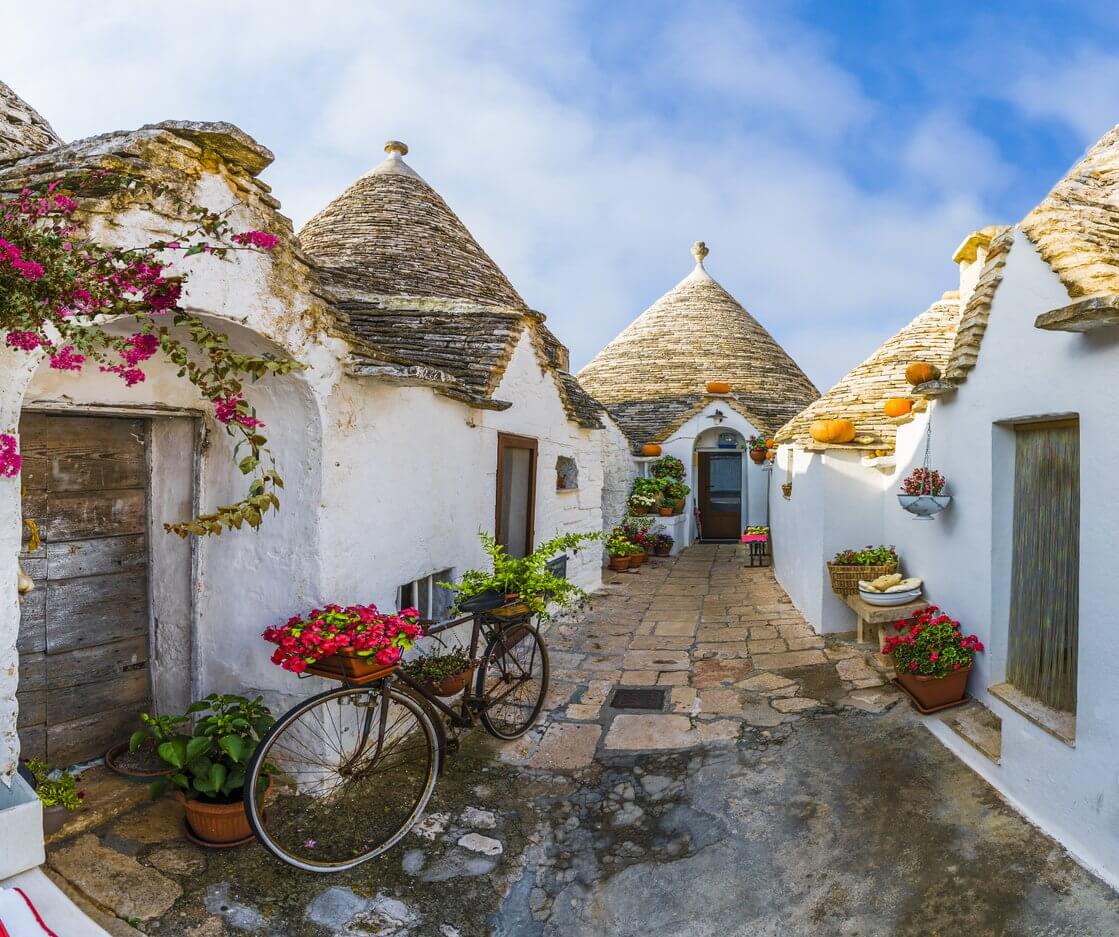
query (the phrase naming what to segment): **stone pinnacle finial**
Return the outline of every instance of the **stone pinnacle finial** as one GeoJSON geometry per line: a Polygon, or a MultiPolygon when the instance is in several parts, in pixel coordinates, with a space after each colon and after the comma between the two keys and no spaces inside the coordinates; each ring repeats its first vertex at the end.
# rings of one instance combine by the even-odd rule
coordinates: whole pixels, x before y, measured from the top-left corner
{"type": "Polygon", "coordinates": [[[704,241],[696,241],[691,248],[691,252],[695,258],[697,266],[703,267],[704,258],[710,253],[704,241]]]}
{"type": "Polygon", "coordinates": [[[384,146],[384,151],[391,155],[405,156],[409,152],[409,148],[405,143],[394,140],[388,140],[384,146]]]}

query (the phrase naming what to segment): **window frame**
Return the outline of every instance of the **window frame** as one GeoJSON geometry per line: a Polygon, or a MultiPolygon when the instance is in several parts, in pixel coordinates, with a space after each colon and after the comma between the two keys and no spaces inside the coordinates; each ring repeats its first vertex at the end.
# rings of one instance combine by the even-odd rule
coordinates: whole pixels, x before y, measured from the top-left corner
{"type": "Polygon", "coordinates": [[[526,529],[525,533],[526,555],[532,552],[534,546],[536,501],[538,492],[538,477],[539,443],[536,438],[507,433],[499,432],[497,442],[497,463],[495,497],[495,519],[494,536],[500,543],[503,517],[502,499],[505,477],[505,454],[507,449],[526,449],[531,451],[529,482],[530,495],[526,515],[526,529]]]}

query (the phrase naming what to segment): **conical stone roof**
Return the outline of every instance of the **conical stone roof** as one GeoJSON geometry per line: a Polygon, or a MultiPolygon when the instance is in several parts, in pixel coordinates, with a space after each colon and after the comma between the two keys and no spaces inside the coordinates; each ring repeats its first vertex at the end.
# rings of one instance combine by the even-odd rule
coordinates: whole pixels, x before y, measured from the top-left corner
{"type": "Polygon", "coordinates": [[[316,262],[330,284],[377,296],[456,300],[494,306],[526,308],[523,299],[438,193],[403,160],[408,146],[392,140],[385,147],[388,157],[307,222],[298,236],[303,248],[316,262]]]}
{"type": "Polygon", "coordinates": [[[704,268],[707,247],[701,241],[692,246],[697,266],[685,279],[646,310],[577,374],[581,383],[607,409],[635,445],[664,440],[712,398],[704,388],[707,381],[727,381],[731,386],[731,396],[725,399],[761,432],[769,435],[819,396],[816,387],[778,343],[704,268]]]}
{"type": "Polygon", "coordinates": [[[47,121],[6,84],[0,80],[0,161],[6,161],[41,152],[61,144],[61,140],[47,121]]]}

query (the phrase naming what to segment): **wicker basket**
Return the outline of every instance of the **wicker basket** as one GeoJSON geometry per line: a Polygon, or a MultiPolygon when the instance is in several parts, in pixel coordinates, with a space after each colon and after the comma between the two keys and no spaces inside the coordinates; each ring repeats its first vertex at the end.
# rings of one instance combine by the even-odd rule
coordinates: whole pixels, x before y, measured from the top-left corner
{"type": "Polygon", "coordinates": [[[858,582],[862,580],[871,581],[883,575],[888,575],[898,572],[898,562],[880,565],[838,565],[828,562],[827,567],[830,576],[832,589],[834,593],[842,597],[858,593],[858,582]]]}

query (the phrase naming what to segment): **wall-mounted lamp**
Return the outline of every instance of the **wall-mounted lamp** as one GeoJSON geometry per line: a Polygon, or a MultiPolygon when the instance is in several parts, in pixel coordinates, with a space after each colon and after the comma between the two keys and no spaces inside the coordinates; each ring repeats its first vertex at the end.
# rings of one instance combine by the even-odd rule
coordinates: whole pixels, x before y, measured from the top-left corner
{"type": "Polygon", "coordinates": [[[725,414],[720,409],[716,409],[716,411],[708,417],[717,423],[723,422],[726,418],[725,414]]]}

